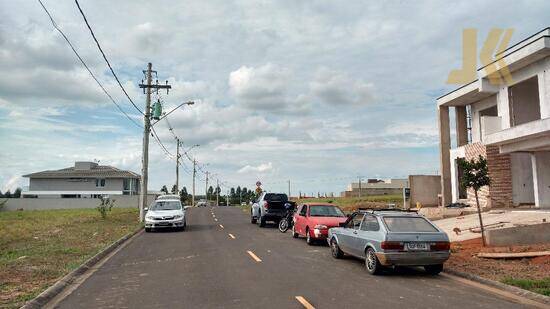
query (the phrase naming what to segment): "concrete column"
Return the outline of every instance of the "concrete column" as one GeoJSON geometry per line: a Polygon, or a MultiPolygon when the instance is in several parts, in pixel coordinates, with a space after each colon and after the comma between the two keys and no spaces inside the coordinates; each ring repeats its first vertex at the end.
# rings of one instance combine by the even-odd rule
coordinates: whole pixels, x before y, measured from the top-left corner
{"type": "Polygon", "coordinates": [[[451,203],[452,196],[451,195],[451,179],[450,156],[450,133],[449,112],[449,108],[446,106],[438,106],[438,118],[440,141],[440,163],[441,185],[442,203],[444,207],[450,203],[451,203]]]}
{"type": "Polygon", "coordinates": [[[548,70],[544,70],[537,75],[538,79],[539,98],[540,108],[541,119],[550,118],[550,73],[548,70]]]}
{"type": "Polygon", "coordinates": [[[533,173],[534,196],[535,202],[535,206],[539,208],[550,208],[550,151],[540,151],[531,154],[533,173]]]}
{"type": "Polygon", "coordinates": [[[456,130],[457,146],[459,147],[467,144],[468,142],[467,122],[466,107],[464,106],[459,106],[455,107],[456,130]]]}

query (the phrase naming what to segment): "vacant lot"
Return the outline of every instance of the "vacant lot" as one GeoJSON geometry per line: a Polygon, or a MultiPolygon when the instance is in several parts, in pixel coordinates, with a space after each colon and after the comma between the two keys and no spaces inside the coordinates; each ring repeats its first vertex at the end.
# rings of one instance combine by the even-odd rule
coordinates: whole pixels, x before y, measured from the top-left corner
{"type": "Polygon", "coordinates": [[[446,268],[450,268],[460,271],[475,274],[479,276],[513,285],[545,295],[550,296],[550,256],[544,256],[535,258],[513,259],[489,259],[476,257],[478,252],[529,252],[550,250],[550,244],[528,245],[522,246],[500,247],[488,247],[482,248],[480,238],[459,242],[453,242],[451,248],[452,252],[451,257],[445,265],[446,268]]]}
{"type": "MultiPolygon", "coordinates": [[[[346,198],[342,197],[322,198],[312,198],[292,199],[299,204],[311,202],[318,203],[331,203],[339,206],[346,212],[352,212],[356,210],[360,207],[385,208],[390,204],[394,204],[398,207],[401,207],[403,205],[403,201],[402,196],[398,195],[381,195],[377,196],[370,196],[359,198],[346,198]]],[[[241,206],[237,206],[245,212],[250,212],[250,205],[241,206]]]]}
{"type": "Polygon", "coordinates": [[[349,212],[356,210],[360,207],[364,207],[383,208],[388,206],[388,204],[394,204],[398,207],[403,206],[403,199],[401,195],[381,195],[377,196],[368,196],[360,198],[354,197],[344,197],[322,198],[310,198],[295,200],[299,203],[314,202],[332,203],[341,207],[344,211],[349,212]]]}
{"type": "Polygon", "coordinates": [[[14,308],[20,306],[26,301],[33,298],[56,281],[102,249],[126,234],[136,230],[139,226],[137,209],[115,209],[109,215],[106,220],[102,220],[95,209],[84,209],[0,212],[0,307],[14,308]]]}

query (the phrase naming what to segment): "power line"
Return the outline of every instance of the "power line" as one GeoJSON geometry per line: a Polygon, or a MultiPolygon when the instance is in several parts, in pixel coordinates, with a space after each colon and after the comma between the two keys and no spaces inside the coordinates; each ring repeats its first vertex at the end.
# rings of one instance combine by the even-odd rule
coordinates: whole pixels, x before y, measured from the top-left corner
{"type": "Polygon", "coordinates": [[[121,107],[113,98],[107,91],[101,83],[96,77],[86,63],[78,53],[73,45],[68,38],[64,33],[57,25],[54,19],[41,0],[38,0],[39,3],[48,16],[54,28],[61,34],[64,39],[68,44],[78,59],[102,90],[109,98],[114,105],[133,123],[138,127],[141,128],[143,127],[139,124],[124,111],[121,107]]]}
{"type": "Polygon", "coordinates": [[[151,126],[152,134],[154,138],[157,143],[166,154],[171,158],[175,157],[174,156],[173,154],[168,151],[168,150],[161,141],[153,126],[151,126]]]}
{"type": "Polygon", "coordinates": [[[110,70],[112,74],[116,80],[120,88],[121,88],[125,95],[134,107],[135,108],[143,115],[144,115],[143,111],[136,105],[130,97],[125,89],[122,85],[118,77],[114,71],[102,48],[95,35],[84,13],[79,4],[78,0],[75,0],[75,2],[93,38],[98,48],[102,55],[110,70]]]}

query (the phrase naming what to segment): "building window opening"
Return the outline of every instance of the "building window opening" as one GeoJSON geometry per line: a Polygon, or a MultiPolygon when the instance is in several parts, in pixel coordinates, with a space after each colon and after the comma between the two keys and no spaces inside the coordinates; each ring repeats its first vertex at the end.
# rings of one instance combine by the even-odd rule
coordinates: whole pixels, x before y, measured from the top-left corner
{"type": "Polygon", "coordinates": [[[104,179],[96,179],[96,187],[105,187],[106,180],[104,179]]]}
{"type": "Polygon", "coordinates": [[[512,127],[537,120],[541,120],[538,82],[538,78],[535,76],[531,78],[510,87],[508,89],[510,112],[510,124],[512,127]]]}

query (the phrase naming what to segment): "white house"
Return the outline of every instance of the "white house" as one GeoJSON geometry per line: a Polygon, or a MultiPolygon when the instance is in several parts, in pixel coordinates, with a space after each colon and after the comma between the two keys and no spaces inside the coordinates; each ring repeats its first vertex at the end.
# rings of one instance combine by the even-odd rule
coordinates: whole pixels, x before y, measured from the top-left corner
{"type": "Polygon", "coordinates": [[[546,28],[496,55],[495,64],[505,63],[506,66],[498,66],[496,73],[504,77],[509,69],[513,81],[498,84],[492,83],[485,67],[478,69],[478,79],[437,99],[440,140],[441,192],[443,205],[458,201],[474,202],[472,192],[465,192],[459,185],[459,179],[461,172],[456,163],[457,158],[475,158],[480,155],[486,157],[490,176],[492,180],[491,186],[482,190],[481,198],[483,206],[498,207],[507,207],[521,205],[530,205],[541,208],[550,208],[550,28],[546,28]],[[454,108],[456,120],[456,146],[451,148],[449,109],[454,108]]]}

